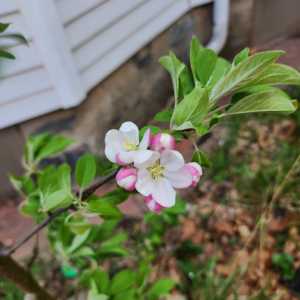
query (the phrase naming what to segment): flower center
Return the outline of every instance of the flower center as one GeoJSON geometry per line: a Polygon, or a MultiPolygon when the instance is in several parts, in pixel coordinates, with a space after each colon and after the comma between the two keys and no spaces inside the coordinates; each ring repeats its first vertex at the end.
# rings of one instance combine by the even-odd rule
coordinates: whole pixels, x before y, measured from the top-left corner
{"type": "Polygon", "coordinates": [[[148,170],[150,173],[151,177],[155,180],[160,179],[158,178],[163,177],[164,168],[163,166],[158,163],[160,162],[156,162],[153,166],[149,167],[148,170]]]}
{"type": "Polygon", "coordinates": [[[126,142],[125,140],[124,145],[125,150],[129,151],[133,151],[137,150],[137,145],[134,144],[127,141],[126,142]]]}

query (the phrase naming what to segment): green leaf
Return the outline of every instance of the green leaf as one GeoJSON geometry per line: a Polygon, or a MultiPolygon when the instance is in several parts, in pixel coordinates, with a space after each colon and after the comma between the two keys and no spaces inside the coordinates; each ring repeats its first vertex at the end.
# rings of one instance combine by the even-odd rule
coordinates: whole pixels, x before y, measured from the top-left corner
{"type": "Polygon", "coordinates": [[[135,297],[136,293],[136,289],[131,289],[129,290],[116,295],[113,299],[114,300],[137,300],[136,295],[135,297]]]}
{"type": "Polygon", "coordinates": [[[184,96],[192,91],[194,87],[194,83],[193,78],[189,69],[185,66],[179,77],[179,99],[182,99],[184,96]]]}
{"type": "Polygon", "coordinates": [[[151,267],[149,263],[145,261],[142,261],[139,265],[138,271],[137,272],[137,276],[136,278],[137,282],[136,282],[139,287],[141,287],[145,286],[146,283],[149,276],[151,272],[151,267]]]}
{"type": "Polygon", "coordinates": [[[44,219],[45,215],[41,210],[40,197],[36,195],[30,195],[26,200],[22,202],[19,208],[21,213],[26,216],[30,216],[32,218],[38,223],[44,219]]]}
{"type": "Polygon", "coordinates": [[[108,273],[98,268],[94,269],[89,268],[89,269],[84,270],[81,274],[80,279],[80,283],[86,287],[91,287],[96,291],[99,293],[106,294],[108,293],[109,285],[110,285],[110,281],[108,273]]]}
{"type": "Polygon", "coordinates": [[[102,197],[92,196],[88,199],[88,209],[90,212],[99,214],[102,218],[109,219],[117,219],[122,217],[122,213],[120,211],[116,206],[109,202],[104,200],[104,202],[102,197]]]}
{"type": "Polygon", "coordinates": [[[100,294],[96,291],[92,290],[90,290],[88,294],[88,299],[86,300],[108,300],[109,298],[108,296],[104,294],[100,294]]]}
{"type": "Polygon", "coordinates": [[[41,194],[41,200],[42,206],[44,211],[49,211],[58,208],[65,207],[71,204],[73,200],[71,189],[71,170],[69,165],[64,164],[56,168],[50,166],[43,170],[38,178],[38,184],[41,194]]]}
{"type": "Polygon", "coordinates": [[[94,179],[96,174],[96,164],[95,159],[93,155],[87,153],[79,158],[76,164],[75,175],[77,184],[81,187],[79,188],[84,188],[90,185],[94,179]]]}
{"type": "Polygon", "coordinates": [[[163,213],[165,213],[173,215],[181,215],[185,213],[187,208],[186,207],[186,202],[183,200],[178,196],[176,198],[176,202],[174,206],[169,208],[164,209],[163,213]]]}
{"type": "Polygon", "coordinates": [[[47,193],[51,193],[58,190],[65,190],[70,193],[71,193],[71,169],[69,165],[65,163],[56,168],[55,167],[51,165],[46,168],[39,174],[38,181],[38,185],[42,193],[47,194],[47,193]]]}
{"type": "Polygon", "coordinates": [[[237,65],[248,58],[249,56],[250,50],[249,48],[245,48],[236,55],[233,60],[233,65],[237,65]]]}
{"type": "Polygon", "coordinates": [[[162,279],[158,281],[149,289],[149,290],[147,294],[148,297],[146,298],[149,300],[156,300],[163,296],[167,295],[174,287],[175,286],[175,282],[173,280],[167,279],[162,279]]]}
{"type": "Polygon", "coordinates": [[[197,78],[202,84],[204,87],[208,81],[214,70],[217,60],[217,56],[213,50],[206,48],[202,48],[200,52],[198,53],[196,70],[197,78]]]}
{"type": "Polygon", "coordinates": [[[115,190],[111,191],[100,197],[97,198],[102,200],[101,201],[107,202],[111,204],[116,205],[120,204],[125,201],[126,201],[130,193],[121,188],[116,188],[115,190]]]}
{"type": "Polygon", "coordinates": [[[111,162],[106,158],[102,156],[95,156],[96,164],[97,167],[96,176],[107,176],[111,174],[116,170],[120,167],[116,164],[114,164],[111,162]]]}
{"type": "Polygon", "coordinates": [[[29,44],[27,40],[22,34],[16,33],[10,33],[6,34],[2,34],[0,37],[1,38],[5,38],[15,40],[18,42],[23,43],[27,45],[29,45],[29,44]]]}
{"type": "Polygon", "coordinates": [[[300,85],[300,73],[295,69],[289,66],[281,64],[272,64],[272,65],[268,67],[265,71],[260,74],[256,80],[254,80],[253,84],[258,85],[266,84],[269,85],[300,85]]]}
{"type": "Polygon", "coordinates": [[[71,170],[70,166],[66,163],[65,163],[58,167],[57,172],[58,180],[60,181],[59,186],[63,188],[63,189],[67,191],[71,194],[71,187],[72,189],[71,182],[71,170]]]}
{"type": "Polygon", "coordinates": [[[118,220],[105,220],[101,225],[97,226],[97,228],[94,227],[95,239],[98,240],[105,240],[112,236],[114,230],[118,224],[118,220]]]}
{"type": "Polygon", "coordinates": [[[295,274],[294,266],[294,257],[287,253],[276,253],[272,255],[272,261],[273,265],[274,265],[280,269],[283,276],[285,280],[292,280],[295,274]]]}
{"type": "Polygon", "coordinates": [[[231,64],[226,60],[222,58],[218,58],[216,62],[215,67],[213,71],[207,84],[210,88],[214,86],[230,69],[231,64]]]}
{"type": "Polygon", "coordinates": [[[46,133],[36,135],[32,136],[31,135],[28,139],[25,146],[25,160],[28,164],[32,164],[34,162],[38,162],[43,159],[57,154],[65,150],[69,146],[73,143],[73,140],[64,137],[59,135],[54,135],[46,133]]]}
{"type": "Polygon", "coordinates": [[[98,269],[96,270],[95,271],[93,275],[94,279],[94,280],[97,286],[98,291],[101,293],[108,293],[109,289],[110,281],[108,273],[104,271],[98,269]]]}
{"type": "Polygon", "coordinates": [[[143,127],[139,130],[139,134],[140,140],[142,139],[147,129],[150,129],[151,133],[154,135],[160,132],[160,128],[156,126],[151,125],[147,125],[143,127]]]}
{"type": "Polygon", "coordinates": [[[42,205],[43,209],[45,212],[60,208],[66,207],[70,205],[72,203],[73,199],[69,193],[69,192],[63,189],[64,190],[58,190],[52,193],[48,194],[44,194],[42,198],[42,205]]]}
{"type": "Polygon", "coordinates": [[[110,293],[113,295],[115,295],[125,291],[132,287],[134,285],[136,278],[135,274],[133,271],[129,270],[125,270],[118,273],[113,277],[111,285],[110,293]]]}
{"type": "Polygon", "coordinates": [[[25,194],[25,195],[29,195],[31,193],[35,190],[35,185],[31,177],[27,176],[17,176],[11,175],[10,174],[9,179],[11,183],[17,191],[18,191],[25,194]]]}
{"type": "Polygon", "coordinates": [[[207,168],[211,167],[211,163],[209,159],[203,151],[199,150],[198,150],[193,153],[192,160],[193,162],[197,162],[199,164],[203,167],[209,167],[207,168]]]}
{"type": "Polygon", "coordinates": [[[108,247],[102,248],[102,247],[98,250],[96,254],[98,259],[105,259],[109,257],[123,257],[128,256],[128,252],[124,247],[120,246],[110,246],[112,247],[108,247]]]}
{"type": "Polygon", "coordinates": [[[206,89],[199,86],[196,86],[192,92],[186,96],[184,98],[176,107],[173,114],[172,119],[172,128],[176,130],[182,130],[194,128],[201,123],[206,114],[208,110],[208,95],[206,89]]]}
{"type": "Polygon", "coordinates": [[[38,151],[42,146],[49,138],[49,134],[47,133],[42,133],[44,134],[33,135],[35,136],[30,136],[27,140],[25,146],[25,161],[29,164],[31,164],[35,159],[36,154],[38,151]]]}
{"type": "Polygon", "coordinates": [[[0,58],[13,59],[15,59],[15,56],[9,52],[6,51],[2,49],[0,49],[0,58]]]}
{"type": "Polygon", "coordinates": [[[119,246],[124,243],[124,242],[128,240],[128,237],[126,233],[122,232],[115,235],[109,239],[101,243],[101,250],[107,248],[107,249],[110,248],[117,246],[119,246]]]}
{"type": "Polygon", "coordinates": [[[0,23],[0,33],[4,32],[10,25],[10,23],[0,23]]]}
{"type": "Polygon", "coordinates": [[[278,112],[293,113],[296,109],[291,100],[282,92],[266,91],[268,92],[261,92],[249,95],[240,100],[235,104],[225,113],[220,116],[225,116],[241,114],[249,113],[268,112],[278,112]]]}
{"type": "Polygon", "coordinates": [[[202,86],[206,85],[214,70],[217,62],[218,58],[214,51],[210,49],[202,47],[202,46],[196,37],[193,37],[191,42],[190,49],[190,63],[194,80],[194,82],[201,82],[202,86]]]}
{"type": "Polygon", "coordinates": [[[190,64],[194,81],[195,82],[197,82],[197,72],[198,58],[198,54],[203,48],[198,39],[194,36],[193,35],[190,45],[190,50],[189,54],[190,64]]]}
{"type": "Polygon", "coordinates": [[[221,97],[233,92],[240,88],[245,87],[249,82],[253,81],[253,77],[257,76],[268,67],[278,59],[284,52],[282,51],[264,51],[266,52],[261,52],[249,57],[240,63],[236,66],[232,66],[231,70],[220,80],[216,84],[211,91],[209,98],[210,98],[210,101],[215,101],[221,97]]]}
{"type": "Polygon", "coordinates": [[[79,213],[75,213],[70,215],[65,219],[65,223],[70,229],[74,234],[76,234],[80,235],[84,233],[89,229],[90,229],[92,225],[86,220],[86,218],[79,213]]]}
{"type": "Polygon", "coordinates": [[[181,74],[185,68],[185,66],[176,56],[173,52],[170,52],[169,55],[161,57],[159,61],[162,66],[169,72],[172,80],[173,89],[174,91],[175,103],[176,103],[179,97],[179,79],[181,74]]]}
{"type": "Polygon", "coordinates": [[[91,230],[86,230],[83,234],[79,235],[76,235],[72,241],[71,245],[69,246],[67,250],[67,254],[71,254],[77,250],[82,246],[83,246],[85,242],[86,242],[89,237],[91,230]]]}
{"type": "Polygon", "coordinates": [[[57,154],[63,151],[72,144],[73,144],[73,140],[59,135],[48,135],[48,136],[45,140],[46,143],[42,145],[40,149],[35,153],[35,160],[39,161],[46,158],[57,154]]]}
{"type": "Polygon", "coordinates": [[[160,122],[170,122],[172,115],[173,112],[172,109],[167,109],[165,110],[164,110],[160,112],[159,112],[154,116],[154,120],[160,122]]]}

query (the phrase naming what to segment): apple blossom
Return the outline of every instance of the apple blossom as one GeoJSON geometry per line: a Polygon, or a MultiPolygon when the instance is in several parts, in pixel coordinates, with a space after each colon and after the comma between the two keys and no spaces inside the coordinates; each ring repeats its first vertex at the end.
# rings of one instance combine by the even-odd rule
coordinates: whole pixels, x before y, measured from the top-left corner
{"type": "Polygon", "coordinates": [[[152,195],[153,199],[159,204],[164,207],[170,207],[175,204],[176,196],[175,188],[184,188],[189,187],[192,183],[192,176],[185,166],[183,156],[178,151],[172,150],[166,150],[161,153],[153,151],[151,157],[138,166],[136,189],[139,193],[145,196],[152,195]]]}
{"type": "Polygon", "coordinates": [[[196,162],[186,163],[185,167],[192,176],[192,182],[191,186],[194,187],[196,187],[203,173],[201,166],[197,163],[196,162]]]}
{"type": "Polygon", "coordinates": [[[124,122],[121,126],[119,130],[113,129],[108,131],[105,137],[105,154],[108,159],[112,162],[121,165],[127,165],[131,163],[138,164],[150,158],[152,154],[152,151],[147,149],[150,143],[150,128],[146,131],[141,141],[139,141],[139,130],[137,126],[132,122],[124,122]]]}
{"type": "Polygon", "coordinates": [[[176,145],[176,143],[175,139],[172,135],[165,133],[158,133],[152,137],[150,147],[152,150],[161,152],[165,150],[174,150],[176,145]]]}
{"type": "Polygon", "coordinates": [[[123,167],[125,168],[121,168],[116,175],[116,180],[118,185],[128,191],[133,191],[135,190],[135,186],[137,179],[137,171],[135,168],[123,167]]]}
{"type": "Polygon", "coordinates": [[[144,198],[144,199],[147,206],[151,211],[158,213],[160,213],[164,207],[162,206],[157,202],[153,199],[152,195],[149,195],[144,198]]]}

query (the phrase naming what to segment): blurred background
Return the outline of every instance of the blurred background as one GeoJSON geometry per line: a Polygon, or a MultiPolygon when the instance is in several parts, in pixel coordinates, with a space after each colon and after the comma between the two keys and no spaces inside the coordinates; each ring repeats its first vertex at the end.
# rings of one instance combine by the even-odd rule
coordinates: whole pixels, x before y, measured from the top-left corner
{"type": "MultiPolygon", "coordinates": [[[[266,49],[281,49],[287,51],[281,61],[300,70],[300,0],[41,0],[0,0],[0,23],[11,23],[7,33],[21,32],[29,41],[28,45],[1,38],[0,47],[5,47],[16,56],[16,60],[0,60],[0,241],[9,246],[32,225],[32,221],[21,216],[17,208],[20,202],[8,180],[7,174],[22,174],[21,158],[24,142],[29,135],[44,132],[60,133],[74,138],[78,143],[61,157],[56,159],[74,163],[82,153],[89,150],[99,153],[103,152],[103,136],[108,129],[118,127],[122,121],[130,120],[142,125],[150,121],[156,113],[167,105],[172,93],[170,77],[159,64],[158,59],[171,50],[186,62],[191,38],[194,34],[207,46],[229,59],[246,46],[253,52],[266,49]]],[[[299,153],[300,114],[296,113],[291,117],[273,116],[235,118],[225,123],[203,146],[214,163],[198,189],[186,198],[194,205],[193,212],[181,219],[181,231],[167,232],[167,245],[176,249],[177,260],[186,261],[185,253],[190,251],[203,254],[204,260],[212,254],[224,260],[217,267],[217,273],[228,277],[235,266],[228,266],[226,259],[238,249],[237,257],[241,263],[248,259],[248,254],[239,250],[240,242],[246,240],[254,226],[255,212],[251,216],[248,210],[223,206],[229,203],[254,203],[258,208],[268,188],[273,186],[279,168],[283,173],[288,170],[299,153]],[[185,245],[175,245],[178,241],[185,245]],[[185,241],[193,241],[186,246],[185,241]]],[[[271,289],[279,293],[280,272],[275,272],[270,263],[275,252],[287,253],[294,259],[291,264],[298,272],[287,288],[292,292],[280,299],[291,300],[295,292],[300,293],[300,263],[299,204],[300,194],[299,185],[293,182],[292,192],[284,197],[286,211],[278,210],[271,221],[266,239],[268,247],[259,268],[252,270],[241,287],[250,295],[253,287],[258,291],[265,286],[264,275],[267,271],[272,273],[271,289]]],[[[172,260],[168,257],[162,263],[167,273],[178,277],[172,260]]],[[[32,253],[33,241],[15,256],[23,258],[32,253]]],[[[289,89],[295,98],[300,98],[300,89],[289,89]]],[[[47,245],[41,241],[41,249],[47,249],[47,245]]],[[[202,282],[194,280],[193,285],[200,286],[202,282]]],[[[36,273],[43,274],[42,266],[36,273]]],[[[190,268],[185,270],[189,277],[190,268]]],[[[190,151],[182,145],[183,151],[190,151]]]]}
{"type": "Polygon", "coordinates": [[[204,45],[210,46],[227,58],[232,58],[242,47],[261,48],[278,48],[288,50],[284,61],[295,67],[300,67],[299,49],[300,43],[296,38],[300,31],[299,0],[166,0],[162,1],[158,0],[29,0],[25,1],[9,0],[0,0],[0,22],[10,23],[9,32],[22,32],[29,41],[29,46],[5,40],[0,41],[18,58],[14,61],[2,61],[0,67],[0,138],[2,146],[0,152],[0,191],[1,199],[13,192],[7,180],[7,173],[19,173],[21,169],[20,160],[24,140],[28,135],[44,131],[65,133],[80,141],[87,147],[100,150],[103,142],[103,134],[109,128],[116,126],[123,120],[131,120],[141,124],[148,120],[167,103],[171,90],[168,76],[158,63],[158,57],[172,50],[183,59],[187,56],[188,45],[193,34],[198,36],[204,45]]]}

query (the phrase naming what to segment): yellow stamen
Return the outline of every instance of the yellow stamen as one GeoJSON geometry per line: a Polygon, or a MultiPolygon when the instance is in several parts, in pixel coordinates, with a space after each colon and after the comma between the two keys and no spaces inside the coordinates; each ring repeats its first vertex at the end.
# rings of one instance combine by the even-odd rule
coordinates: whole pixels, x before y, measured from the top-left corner
{"type": "Polygon", "coordinates": [[[133,151],[137,150],[137,145],[134,144],[127,141],[125,141],[124,144],[124,148],[128,151],[133,151]]]}
{"type": "Polygon", "coordinates": [[[156,162],[153,166],[149,167],[148,170],[150,173],[152,178],[155,180],[160,179],[158,178],[163,177],[164,169],[164,167],[163,166],[158,163],[160,162],[156,162]]]}

